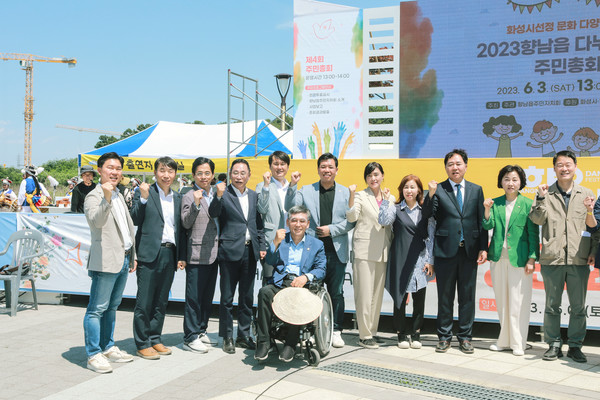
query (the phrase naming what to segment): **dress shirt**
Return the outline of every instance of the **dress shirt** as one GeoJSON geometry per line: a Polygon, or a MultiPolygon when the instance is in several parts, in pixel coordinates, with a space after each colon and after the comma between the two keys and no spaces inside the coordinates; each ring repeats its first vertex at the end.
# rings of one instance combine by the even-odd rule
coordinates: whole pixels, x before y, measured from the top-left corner
{"type": "Polygon", "coordinates": [[[126,216],[125,205],[120,198],[118,189],[116,189],[111,192],[111,204],[115,211],[117,225],[120,231],[123,238],[125,251],[129,250],[133,245],[126,216]]]}
{"type": "MultiPolygon", "coordinates": [[[[302,256],[304,250],[305,244],[305,237],[304,235],[300,242],[297,245],[290,237],[290,244],[288,258],[288,263],[285,265],[284,272],[298,276],[300,276],[300,267],[302,256]]],[[[309,281],[313,281],[313,274],[309,273],[305,273],[309,281]]]]}
{"type": "MultiPolygon", "coordinates": [[[[164,224],[162,238],[161,243],[167,243],[176,244],[174,228],[175,226],[174,215],[174,205],[173,192],[169,187],[169,194],[165,194],[158,184],[156,184],[160,200],[163,216],[164,224]]],[[[146,204],[148,200],[141,197],[140,196],[140,200],[142,204],[146,204]]]]}
{"type": "MultiPolygon", "coordinates": [[[[232,185],[232,187],[237,196],[241,206],[246,221],[248,221],[249,207],[249,199],[247,186],[242,194],[236,187],[232,185]]],[[[251,237],[248,229],[246,229],[245,240],[247,241],[251,240],[251,237]]]]}
{"type": "Polygon", "coordinates": [[[415,205],[412,209],[408,206],[405,200],[401,200],[403,201],[400,204],[400,209],[405,212],[407,213],[407,214],[415,225],[419,224],[418,223],[421,219],[421,207],[417,202],[415,205]]]}
{"type": "MultiPolygon", "coordinates": [[[[465,193],[465,188],[466,184],[464,183],[467,182],[463,179],[460,183],[458,183],[461,187],[461,192],[463,200],[463,204],[464,203],[465,193]]],[[[451,183],[455,197],[457,196],[457,188],[456,185],[458,184],[451,180],[448,181],[451,183]]]]}
{"type": "MultiPolygon", "coordinates": [[[[281,202],[282,208],[284,208],[286,194],[289,187],[289,182],[285,179],[283,184],[278,181],[279,180],[274,179],[274,182],[276,186],[279,197],[281,202]]],[[[284,219],[287,220],[287,211],[284,211],[284,219]]],[[[286,228],[286,232],[289,232],[289,228],[286,224],[285,230],[286,228]]]]}
{"type": "MultiPolygon", "coordinates": [[[[319,219],[319,225],[322,226],[329,225],[332,223],[333,213],[333,206],[335,197],[335,193],[336,185],[334,181],[334,185],[328,189],[323,188],[323,186],[319,183],[319,210],[320,214],[319,219]]],[[[324,237],[319,237],[320,240],[323,241],[326,253],[335,253],[335,247],[334,247],[331,235],[324,237]]]]}

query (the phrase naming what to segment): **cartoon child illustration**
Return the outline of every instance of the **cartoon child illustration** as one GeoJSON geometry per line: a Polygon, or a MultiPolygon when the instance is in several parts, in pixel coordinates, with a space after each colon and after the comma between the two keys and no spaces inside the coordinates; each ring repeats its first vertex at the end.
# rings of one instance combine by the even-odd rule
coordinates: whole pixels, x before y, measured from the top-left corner
{"type": "Polygon", "coordinates": [[[557,153],[553,145],[557,143],[562,138],[563,134],[562,131],[556,139],[557,140],[551,141],[556,137],[557,127],[547,120],[540,120],[535,123],[533,127],[533,132],[530,136],[533,140],[539,143],[538,146],[528,141],[526,145],[533,148],[542,148],[542,157],[552,157],[557,153]]]}
{"type": "Polygon", "coordinates": [[[516,122],[515,116],[500,115],[498,118],[490,117],[489,121],[483,124],[483,133],[490,138],[499,141],[496,156],[497,158],[504,157],[512,157],[511,141],[519,137],[525,135],[520,131],[522,126],[516,122]],[[509,136],[510,133],[515,133],[519,132],[513,136],[509,136]],[[500,136],[498,137],[493,136],[494,132],[500,136]]]}
{"type": "MultiPolygon", "coordinates": [[[[592,154],[600,152],[600,148],[593,151],[589,151],[593,147],[598,143],[599,135],[594,132],[595,131],[588,127],[583,127],[578,130],[573,134],[572,139],[575,146],[580,150],[578,156],[581,157],[588,157],[592,154]]],[[[567,146],[567,149],[576,153],[570,146],[567,146]]]]}

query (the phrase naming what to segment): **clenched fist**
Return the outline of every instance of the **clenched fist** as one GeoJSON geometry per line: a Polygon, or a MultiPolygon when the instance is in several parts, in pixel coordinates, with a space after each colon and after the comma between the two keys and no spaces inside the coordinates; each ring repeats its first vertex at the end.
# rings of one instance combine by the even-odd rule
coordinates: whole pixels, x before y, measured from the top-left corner
{"type": "Polygon", "coordinates": [[[483,203],[484,207],[488,210],[492,207],[494,203],[493,199],[489,198],[487,199],[485,199],[483,203]]]}
{"type": "Polygon", "coordinates": [[[271,179],[271,173],[272,172],[268,171],[263,174],[264,186],[267,187],[269,186],[271,179]]]}
{"type": "Polygon", "coordinates": [[[437,181],[433,180],[432,180],[428,183],[429,195],[431,199],[435,193],[437,189],[437,185],[438,185],[437,181]]]}
{"type": "Polygon", "coordinates": [[[140,193],[142,198],[144,199],[148,199],[149,195],[149,189],[150,185],[148,183],[144,182],[139,186],[140,193]]]}
{"type": "Polygon", "coordinates": [[[284,229],[279,229],[278,231],[277,229],[273,242],[276,247],[282,242],[285,237],[286,233],[286,230],[284,229]]]}
{"type": "Polygon", "coordinates": [[[549,186],[548,184],[543,184],[538,187],[538,196],[543,198],[547,195],[549,186]]]}
{"type": "Polygon", "coordinates": [[[216,185],[217,191],[217,197],[221,198],[224,193],[226,189],[226,185],[225,182],[220,182],[216,185]]]}
{"type": "Polygon", "coordinates": [[[291,179],[290,186],[292,186],[296,185],[299,181],[301,177],[301,173],[298,171],[296,171],[291,174],[291,179]]]}
{"type": "Polygon", "coordinates": [[[202,190],[195,190],[193,194],[194,198],[194,202],[196,206],[199,206],[203,197],[202,190]]]}

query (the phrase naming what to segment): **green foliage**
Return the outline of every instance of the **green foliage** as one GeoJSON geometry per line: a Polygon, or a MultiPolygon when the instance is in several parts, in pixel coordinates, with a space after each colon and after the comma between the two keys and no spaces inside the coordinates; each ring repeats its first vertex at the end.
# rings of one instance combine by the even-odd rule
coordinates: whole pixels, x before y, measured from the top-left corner
{"type": "Polygon", "coordinates": [[[99,141],[95,144],[94,148],[100,148],[119,141],[133,135],[138,133],[152,126],[154,124],[139,124],[135,129],[128,128],[122,133],[120,137],[111,136],[107,135],[102,135],[99,137],[99,141]]]}
{"type": "Polygon", "coordinates": [[[106,135],[102,135],[99,137],[99,141],[95,144],[94,148],[100,148],[116,142],[120,140],[120,139],[114,136],[106,135]]]}
{"type": "Polygon", "coordinates": [[[202,121],[196,120],[192,122],[185,122],[188,124],[195,124],[200,125],[204,125],[206,124],[202,121]]]}
{"type": "Polygon", "coordinates": [[[284,125],[285,129],[282,129],[282,122],[281,120],[277,118],[269,119],[265,119],[265,121],[269,122],[271,125],[278,129],[283,130],[293,129],[293,124],[294,118],[291,116],[286,114],[286,124],[284,125]]]}
{"type": "MultiPolygon", "coordinates": [[[[40,166],[44,168],[44,171],[37,177],[47,188],[52,195],[52,189],[47,178],[49,174],[59,182],[59,186],[56,191],[57,196],[61,196],[65,194],[68,187],[67,180],[78,175],[77,158],[70,159],[61,159],[48,161],[40,166]]],[[[13,167],[6,168],[0,167],[0,178],[8,177],[13,183],[11,186],[14,191],[18,192],[19,186],[23,178],[22,175],[21,170],[13,167]]]]}

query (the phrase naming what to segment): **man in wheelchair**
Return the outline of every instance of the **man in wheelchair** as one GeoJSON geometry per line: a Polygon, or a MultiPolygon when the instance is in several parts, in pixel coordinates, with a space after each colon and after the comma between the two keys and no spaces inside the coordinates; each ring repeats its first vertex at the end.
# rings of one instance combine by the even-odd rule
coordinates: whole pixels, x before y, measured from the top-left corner
{"type": "MultiPolygon", "coordinates": [[[[310,224],[310,213],[305,206],[294,206],[288,212],[287,222],[290,232],[286,234],[285,228],[278,230],[273,241],[268,247],[265,262],[274,266],[273,282],[261,288],[258,295],[257,346],[254,357],[257,360],[262,361],[267,358],[271,343],[270,332],[271,322],[273,315],[272,305],[274,296],[282,289],[288,287],[304,287],[310,282],[323,280],[326,273],[326,258],[322,241],[304,233],[310,224]]],[[[300,326],[290,324],[284,346],[279,358],[285,362],[293,361],[296,346],[299,340],[299,332],[300,326]]]]}

